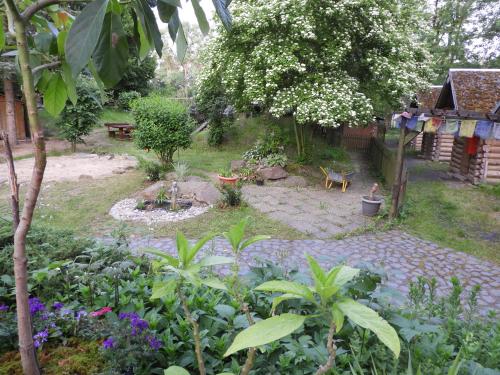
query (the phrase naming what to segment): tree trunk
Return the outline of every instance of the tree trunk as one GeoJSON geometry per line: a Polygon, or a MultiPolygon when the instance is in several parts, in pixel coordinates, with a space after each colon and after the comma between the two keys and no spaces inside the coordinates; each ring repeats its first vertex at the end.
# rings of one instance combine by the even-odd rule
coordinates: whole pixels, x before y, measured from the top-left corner
{"type": "Polygon", "coordinates": [[[5,78],[3,82],[4,88],[5,98],[6,120],[6,128],[9,142],[11,147],[15,146],[17,143],[17,132],[16,128],[15,107],[15,101],[14,88],[13,81],[7,78],[5,78]]]}
{"type": "Polygon", "coordinates": [[[19,185],[17,182],[17,176],[15,172],[15,168],[14,163],[12,152],[7,134],[4,132],[2,132],[2,136],[4,144],[5,151],[5,155],[9,171],[9,182],[11,193],[11,206],[13,221],[13,232],[15,232],[18,226],[19,222],[19,185]]]}
{"type": "Polygon", "coordinates": [[[389,215],[390,219],[395,219],[399,215],[399,211],[401,187],[405,154],[404,156],[405,148],[406,126],[407,121],[407,117],[403,117],[400,126],[400,132],[399,141],[396,160],[396,168],[393,186],[392,193],[392,203],[389,215]]]}
{"type": "Polygon", "coordinates": [[[39,121],[33,76],[29,62],[29,55],[26,32],[25,23],[13,0],[5,0],[9,12],[14,21],[16,39],[19,63],[21,70],[21,74],[28,115],[28,119],[32,137],[35,159],[31,180],[28,186],[20,221],[14,236],[14,268],[19,346],[22,366],[24,374],[35,375],[40,374],[33,341],[30,311],[29,307],[28,280],[26,249],[26,237],[32,221],[34,211],[40,190],[46,163],[46,157],[45,144],[43,136],[43,130],[39,121]]]}

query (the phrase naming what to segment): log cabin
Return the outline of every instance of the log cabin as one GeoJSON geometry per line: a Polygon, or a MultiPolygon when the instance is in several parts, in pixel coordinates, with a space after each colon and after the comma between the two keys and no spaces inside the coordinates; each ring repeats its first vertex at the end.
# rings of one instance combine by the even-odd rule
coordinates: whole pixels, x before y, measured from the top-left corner
{"type": "MultiPolygon", "coordinates": [[[[442,89],[436,104],[436,109],[449,109],[481,112],[486,113],[494,113],[499,111],[498,103],[500,103],[500,69],[450,69],[447,79],[442,89]]],[[[500,140],[496,139],[492,135],[485,139],[452,136],[450,166],[450,171],[452,175],[460,179],[469,181],[474,184],[485,183],[500,183],[500,140]],[[471,148],[470,143],[475,143],[471,148]]],[[[450,142],[447,140],[442,143],[447,153],[450,148],[450,142]]]]}
{"type": "MultiPolygon", "coordinates": [[[[438,147],[439,139],[439,134],[438,136],[428,133],[420,132],[413,141],[414,150],[423,153],[425,159],[432,160],[439,160],[439,152],[440,148],[438,147]],[[433,157],[436,156],[436,159],[433,157]]],[[[417,102],[418,108],[430,109],[434,109],[442,88],[442,86],[437,86],[433,85],[428,89],[417,94],[417,102]]],[[[450,157],[451,155],[451,149],[450,151],[450,157]]]]}

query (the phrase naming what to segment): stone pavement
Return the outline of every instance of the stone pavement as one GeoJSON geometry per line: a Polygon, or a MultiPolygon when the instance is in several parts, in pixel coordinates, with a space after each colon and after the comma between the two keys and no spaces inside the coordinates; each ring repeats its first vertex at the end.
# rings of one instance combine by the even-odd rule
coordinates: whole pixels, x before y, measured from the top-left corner
{"type": "Polygon", "coordinates": [[[270,217],[309,235],[314,238],[325,239],[331,239],[342,233],[348,233],[360,228],[368,226],[372,222],[371,218],[364,217],[361,213],[361,200],[363,195],[367,195],[375,181],[369,176],[366,162],[360,154],[352,153],[351,157],[355,168],[355,174],[351,185],[346,192],[342,193],[339,185],[334,185],[329,191],[322,187],[299,187],[295,188],[283,187],[247,185],[243,186],[243,196],[246,202],[258,210],[266,214],[270,217]]]}
{"type": "MultiPolygon", "coordinates": [[[[468,293],[475,284],[482,285],[478,301],[481,313],[485,314],[489,310],[494,310],[500,313],[500,266],[451,249],[443,248],[431,242],[422,240],[402,232],[394,230],[387,232],[357,236],[335,241],[313,240],[285,240],[271,239],[254,244],[245,250],[242,256],[242,273],[248,271],[248,267],[259,259],[269,260],[288,268],[298,267],[308,273],[304,254],[309,254],[314,257],[326,268],[343,261],[352,266],[364,263],[381,266],[387,271],[388,279],[384,284],[398,290],[406,296],[408,292],[408,281],[416,280],[417,276],[436,277],[438,284],[438,294],[442,294],[451,288],[450,277],[457,276],[468,293]]],[[[175,243],[173,239],[141,238],[132,240],[131,247],[136,252],[145,247],[155,247],[171,254],[175,254],[175,243]]],[[[228,244],[223,238],[216,238],[212,244],[207,244],[201,253],[208,252],[220,255],[230,255],[228,244]]]]}

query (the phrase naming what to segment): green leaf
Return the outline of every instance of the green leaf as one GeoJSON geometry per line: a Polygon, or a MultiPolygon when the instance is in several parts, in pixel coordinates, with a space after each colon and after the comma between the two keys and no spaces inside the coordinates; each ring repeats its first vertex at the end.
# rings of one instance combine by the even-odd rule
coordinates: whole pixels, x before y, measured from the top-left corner
{"type": "Polygon", "coordinates": [[[54,74],[48,84],[43,98],[44,102],[44,106],[48,113],[55,117],[59,115],[64,108],[68,97],[67,91],[65,83],[63,79],[60,74],[54,74]]]}
{"type": "Polygon", "coordinates": [[[333,284],[340,287],[344,285],[358,275],[360,271],[359,269],[352,268],[348,266],[341,266],[340,269],[336,275],[334,279],[333,284]]]}
{"type": "Polygon", "coordinates": [[[3,27],[3,17],[0,17],[0,51],[4,49],[5,45],[5,35],[3,27]]]}
{"type": "Polygon", "coordinates": [[[214,237],[214,234],[208,234],[200,240],[187,251],[186,265],[187,264],[189,264],[193,260],[196,255],[206,243],[214,237]]]}
{"type": "Polygon", "coordinates": [[[205,35],[207,35],[210,29],[205,13],[203,9],[200,5],[198,0],[191,0],[192,5],[199,25],[201,32],[205,35]]]}
{"type": "Polygon", "coordinates": [[[134,0],[133,5],[136,15],[138,19],[141,23],[150,44],[154,46],[157,53],[161,58],[161,54],[162,56],[163,43],[159,29],[153,12],[148,4],[147,0],[134,0]]]}
{"type": "Polygon", "coordinates": [[[398,358],[400,351],[400,343],[398,335],[393,327],[373,310],[351,299],[346,299],[337,303],[336,306],[354,323],[375,333],[382,343],[384,343],[398,358]]]}
{"type": "Polygon", "coordinates": [[[177,10],[177,7],[160,1],[157,6],[159,16],[161,21],[167,23],[169,23],[172,17],[177,10]]]}
{"type": "Polygon", "coordinates": [[[176,246],[179,258],[182,262],[182,266],[183,268],[187,268],[188,264],[187,257],[188,259],[188,254],[189,244],[186,238],[183,233],[179,231],[176,235],[176,246]]]}
{"type": "Polygon", "coordinates": [[[462,356],[462,349],[460,349],[460,350],[452,364],[448,371],[447,375],[458,375],[460,369],[463,363],[462,356]]]}
{"type": "Polygon", "coordinates": [[[122,26],[121,17],[114,13],[107,13],[104,21],[102,31],[93,56],[93,60],[99,75],[107,88],[113,87],[120,81],[127,68],[129,51],[127,37],[122,26]]]}
{"type": "Polygon", "coordinates": [[[201,267],[215,266],[216,265],[229,264],[234,263],[234,259],[229,257],[219,256],[208,256],[201,259],[199,263],[197,264],[201,267]]]}
{"type": "Polygon", "coordinates": [[[170,5],[176,7],[180,7],[182,6],[180,0],[159,0],[158,3],[158,4],[162,3],[170,5]]]}
{"type": "Polygon", "coordinates": [[[243,349],[261,346],[282,338],[292,333],[302,326],[306,317],[299,315],[288,313],[262,320],[240,332],[235,338],[233,342],[224,355],[226,357],[243,349]]]}
{"type": "Polygon", "coordinates": [[[304,298],[311,301],[314,301],[314,297],[313,294],[309,288],[301,284],[295,282],[287,281],[280,281],[276,280],[263,283],[254,289],[256,290],[263,291],[275,292],[279,292],[296,295],[304,298]]]}
{"type": "Polygon", "coordinates": [[[276,309],[281,302],[292,299],[303,298],[294,294],[283,294],[283,295],[276,297],[273,299],[271,313],[274,314],[276,309]]]}
{"type": "Polygon", "coordinates": [[[344,313],[339,309],[337,305],[333,305],[332,308],[332,315],[334,323],[335,323],[336,333],[340,332],[342,328],[344,323],[345,317],[344,313]]]}
{"type": "Polygon", "coordinates": [[[164,375],[190,375],[188,371],[181,367],[177,366],[170,366],[168,369],[164,370],[164,375]]]}
{"type": "MultiPolygon", "coordinates": [[[[178,30],[181,23],[180,21],[178,9],[176,8],[168,20],[168,30],[171,38],[174,42],[176,39],[178,30]]],[[[167,16],[166,14],[165,17],[167,16]]]]}
{"type": "Polygon", "coordinates": [[[76,105],[78,99],[75,82],[73,77],[72,74],[71,69],[67,63],[63,61],[62,68],[62,77],[66,85],[67,93],[69,98],[73,104],[74,105],[76,105]]]}
{"type": "Polygon", "coordinates": [[[139,55],[140,59],[143,60],[149,53],[151,46],[148,40],[148,38],[140,22],[138,22],[137,25],[137,31],[139,35],[139,44],[140,42],[139,55]]]}
{"type": "Polygon", "coordinates": [[[155,255],[167,261],[170,265],[174,267],[178,267],[179,265],[179,260],[176,258],[168,254],[163,251],[158,250],[154,248],[147,248],[143,250],[145,251],[144,252],[155,255]]]}
{"type": "Polygon", "coordinates": [[[188,43],[185,34],[182,24],[180,24],[179,27],[176,40],[176,53],[178,61],[182,63],[184,61],[186,53],[188,47],[188,43]]]}
{"type": "Polygon", "coordinates": [[[64,56],[65,52],[65,44],[67,37],[68,34],[67,31],[62,31],[58,33],[57,40],[58,52],[59,56],[64,56]]]}
{"type": "Polygon", "coordinates": [[[99,89],[100,94],[101,98],[101,102],[105,103],[106,99],[106,94],[104,84],[100,78],[98,74],[95,66],[92,60],[91,59],[88,63],[88,68],[92,75],[99,89]]]}
{"type": "Polygon", "coordinates": [[[225,284],[221,281],[218,279],[214,278],[211,278],[207,279],[201,279],[201,283],[211,288],[212,288],[220,290],[227,290],[227,288],[225,284]]]}
{"type": "Polygon", "coordinates": [[[71,68],[75,78],[88,63],[93,53],[98,42],[106,12],[107,6],[109,0],[94,0],[85,7],[76,18],[71,27],[65,45],[66,55],[66,59],[71,68]]]}
{"type": "Polygon", "coordinates": [[[172,280],[156,282],[153,284],[152,293],[151,299],[157,299],[171,296],[174,293],[176,285],[176,280],[174,279],[170,279],[172,280]]]}
{"type": "Polygon", "coordinates": [[[232,25],[232,20],[231,15],[228,9],[229,1],[225,0],[212,0],[217,14],[222,22],[224,26],[227,30],[230,30],[232,25]]]}
{"type": "Polygon", "coordinates": [[[310,268],[316,287],[317,292],[321,286],[322,287],[325,284],[326,278],[325,272],[323,270],[319,265],[316,260],[309,255],[306,255],[307,260],[310,268]]]}
{"type": "Polygon", "coordinates": [[[252,237],[243,242],[240,247],[240,252],[254,243],[272,238],[270,236],[262,235],[258,235],[253,237],[252,237]]]}
{"type": "Polygon", "coordinates": [[[240,249],[240,245],[242,241],[244,236],[245,230],[248,220],[248,218],[244,218],[234,225],[230,227],[228,232],[224,232],[223,235],[228,241],[232,248],[233,252],[237,253],[240,249]]]}

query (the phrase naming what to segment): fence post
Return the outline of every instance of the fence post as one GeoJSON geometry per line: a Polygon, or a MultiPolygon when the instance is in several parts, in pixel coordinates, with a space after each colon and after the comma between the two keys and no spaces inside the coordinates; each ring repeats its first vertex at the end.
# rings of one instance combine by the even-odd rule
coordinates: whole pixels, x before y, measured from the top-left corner
{"type": "Polygon", "coordinates": [[[396,169],[394,178],[394,182],[392,190],[392,204],[389,215],[390,219],[393,219],[397,217],[399,213],[399,209],[401,190],[402,176],[403,172],[404,156],[405,139],[406,133],[406,128],[407,118],[402,115],[402,120],[400,124],[400,131],[398,147],[396,161],[396,169]]]}

